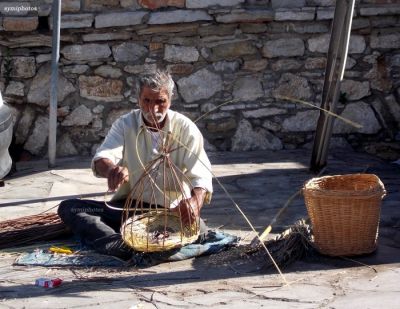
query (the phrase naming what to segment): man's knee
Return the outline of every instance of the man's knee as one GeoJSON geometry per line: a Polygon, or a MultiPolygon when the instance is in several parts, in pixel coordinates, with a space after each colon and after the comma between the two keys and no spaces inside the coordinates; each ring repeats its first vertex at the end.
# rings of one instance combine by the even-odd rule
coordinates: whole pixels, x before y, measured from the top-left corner
{"type": "Polygon", "coordinates": [[[76,204],[77,199],[68,199],[70,200],[65,200],[61,202],[58,208],[58,211],[57,211],[60,218],[65,222],[74,212],[74,207],[76,204]]]}

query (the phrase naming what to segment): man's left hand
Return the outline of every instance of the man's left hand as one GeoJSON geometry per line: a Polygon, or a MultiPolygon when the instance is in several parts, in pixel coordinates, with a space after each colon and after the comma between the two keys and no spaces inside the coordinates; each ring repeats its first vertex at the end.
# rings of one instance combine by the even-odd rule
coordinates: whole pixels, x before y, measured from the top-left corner
{"type": "Polygon", "coordinates": [[[203,205],[204,200],[206,192],[203,188],[194,188],[192,191],[192,195],[190,198],[182,200],[177,207],[171,210],[180,215],[182,220],[183,224],[188,225],[192,224],[200,218],[200,211],[203,205]]]}

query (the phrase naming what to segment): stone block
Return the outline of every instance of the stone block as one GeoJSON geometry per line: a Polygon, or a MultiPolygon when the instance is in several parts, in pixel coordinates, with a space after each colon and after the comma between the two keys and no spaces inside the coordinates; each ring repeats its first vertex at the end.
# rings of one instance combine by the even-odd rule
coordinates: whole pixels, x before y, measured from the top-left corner
{"type": "Polygon", "coordinates": [[[24,84],[20,82],[12,81],[8,84],[8,85],[5,91],[6,96],[7,95],[23,97],[24,95],[24,84]]]}
{"type": "Polygon", "coordinates": [[[93,116],[91,110],[84,105],[80,105],[71,112],[64,120],[61,124],[63,126],[85,126],[89,124],[93,119],[93,116]]]}
{"type": "Polygon", "coordinates": [[[245,0],[186,0],[186,7],[192,9],[205,8],[217,6],[225,7],[229,7],[236,6],[240,4],[245,2],[245,0]]]}
{"type": "Polygon", "coordinates": [[[148,52],[147,48],[141,45],[134,43],[126,42],[112,47],[113,54],[115,61],[120,62],[134,62],[146,56],[148,52]]]}
{"type": "Polygon", "coordinates": [[[290,73],[284,73],[278,83],[278,85],[272,92],[273,96],[278,99],[283,96],[286,97],[304,100],[309,100],[312,96],[312,92],[309,84],[306,78],[290,73]]]}
{"type": "MultiPolygon", "coordinates": [[[[324,34],[319,36],[308,39],[308,49],[312,52],[327,53],[329,48],[330,38],[330,34],[324,34]]],[[[349,43],[349,51],[347,51],[351,54],[364,52],[364,51],[366,47],[366,43],[364,37],[360,35],[351,35],[349,43]]]]}
{"type": "Polygon", "coordinates": [[[320,69],[325,69],[326,67],[327,59],[324,57],[317,57],[315,58],[310,58],[306,59],[305,66],[305,67],[307,70],[320,69]]]}
{"type": "Polygon", "coordinates": [[[361,7],[360,10],[360,15],[363,16],[368,16],[387,15],[399,15],[400,13],[400,6],[399,4],[395,4],[391,5],[386,4],[386,5],[379,6],[375,6],[361,7]]]}
{"type": "Polygon", "coordinates": [[[108,13],[100,14],[95,17],[95,28],[117,27],[137,25],[142,24],[144,17],[148,14],[145,12],[117,12],[115,13],[108,13]]]}
{"type": "Polygon", "coordinates": [[[82,35],[82,39],[84,42],[101,41],[125,40],[126,40],[130,39],[132,35],[130,33],[126,32],[108,32],[106,33],[91,33],[82,35]]]}
{"type": "Polygon", "coordinates": [[[372,34],[370,38],[370,44],[371,48],[376,49],[399,49],[400,47],[400,33],[397,32],[393,33],[381,33],[377,32],[373,34],[372,34]]]}
{"type": "Polygon", "coordinates": [[[283,148],[281,140],[264,129],[260,128],[253,129],[251,124],[247,119],[242,119],[239,123],[235,134],[232,138],[232,145],[231,150],[234,151],[264,150],[279,150],[283,148]]]}
{"type": "Polygon", "coordinates": [[[62,13],[68,13],[75,12],[79,12],[81,7],[81,0],[62,0],[61,3],[61,9],[62,13]]]}
{"type": "Polygon", "coordinates": [[[165,47],[164,56],[164,60],[168,61],[169,62],[196,62],[199,58],[199,54],[198,50],[194,47],[187,46],[167,45],[165,47]]]}
{"type": "Polygon", "coordinates": [[[71,66],[67,66],[63,67],[63,72],[69,74],[84,74],[90,67],[87,65],[69,65],[71,66]]]}
{"type": "Polygon", "coordinates": [[[317,11],[317,20],[330,20],[334,18],[334,8],[319,8],[317,11]]]}
{"type": "MultiPolygon", "coordinates": [[[[27,97],[27,102],[37,104],[41,106],[48,106],[50,99],[50,85],[51,67],[50,63],[43,65],[35,76],[30,86],[29,91],[27,97]]],[[[58,74],[58,87],[57,98],[58,102],[63,101],[65,97],[75,91],[74,87],[62,74],[58,74]]]]}
{"type": "Polygon", "coordinates": [[[256,72],[260,71],[264,71],[268,64],[268,60],[264,59],[254,59],[252,60],[246,60],[243,65],[242,69],[245,70],[256,72]]]}
{"type": "Polygon", "coordinates": [[[240,67],[241,62],[238,60],[234,61],[221,61],[213,63],[213,67],[215,71],[219,72],[228,73],[232,73],[238,71],[240,67]]]}
{"type": "Polygon", "coordinates": [[[38,18],[37,16],[33,16],[31,17],[4,17],[3,22],[3,27],[4,31],[18,31],[16,32],[25,31],[33,31],[37,29],[38,25],[38,18]]]}
{"type": "Polygon", "coordinates": [[[17,129],[15,131],[16,145],[21,145],[25,142],[28,137],[29,132],[31,127],[34,122],[35,116],[35,111],[32,107],[28,106],[23,110],[22,116],[20,119],[18,123],[17,129]]]}
{"type": "Polygon", "coordinates": [[[0,16],[24,16],[28,15],[31,10],[30,7],[35,8],[33,7],[31,2],[25,1],[27,2],[13,1],[8,2],[4,1],[3,1],[1,2],[0,3],[0,16]]]}
{"type": "Polygon", "coordinates": [[[42,150],[45,145],[47,141],[48,133],[49,129],[48,127],[49,123],[48,118],[47,116],[38,116],[38,117],[34,123],[34,127],[32,133],[27,140],[24,146],[24,148],[34,155],[40,155],[42,150]]]}
{"type": "Polygon", "coordinates": [[[150,18],[147,24],[169,24],[184,23],[188,23],[198,21],[209,21],[214,19],[208,14],[204,11],[200,10],[176,10],[172,11],[158,12],[151,13],[150,18]]]}
{"type": "Polygon", "coordinates": [[[143,7],[151,10],[155,10],[164,7],[170,7],[168,6],[183,8],[185,7],[185,0],[138,0],[138,4],[143,7]]]}
{"type": "Polygon", "coordinates": [[[345,118],[350,120],[362,126],[360,129],[344,122],[339,119],[336,119],[334,124],[333,133],[336,134],[355,133],[374,134],[378,132],[381,128],[380,124],[376,118],[375,114],[371,107],[365,102],[358,102],[354,103],[348,104],[340,115],[345,118]]]}
{"type": "Polygon", "coordinates": [[[120,4],[120,0],[82,0],[83,4],[83,8],[86,10],[95,11],[104,11],[110,8],[118,8],[120,4]]]}
{"type": "Polygon", "coordinates": [[[320,112],[317,110],[312,110],[308,111],[305,111],[299,112],[294,116],[285,119],[282,124],[282,131],[285,132],[298,132],[315,131],[320,112]]]}
{"type": "Polygon", "coordinates": [[[121,101],[123,98],[122,92],[123,88],[123,82],[120,80],[110,79],[106,79],[99,76],[79,76],[79,87],[81,96],[91,100],[109,102],[121,101]]]}
{"type": "Polygon", "coordinates": [[[234,118],[230,118],[226,120],[215,121],[211,122],[208,122],[206,126],[208,132],[209,131],[211,133],[226,132],[237,128],[237,124],[234,118]]]}
{"type": "Polygon", "coordinates": [[[276,108],[272,108],[268,107],[270,108],[263,108],[254,110],[244,111],[243,112],[244,117],[247,118],[261,118],[270,116],[275,115],[284,114],[288,112],[284,109],[276,108]]]}
{"type": "Polygon", "coordinates": [[[289,9],[291,10],[285,9],[278,9],[275,11],[275,15],[274,20],[279,21],[301,21],[314,20],[315,12],[315,8],[310,8],[305,7],[307,8],[289,9]]]}
{"type": "Polygon", "coordinates": [[[179,32],[191,33],[195,34],[197,32],[198,26],[197,24],[180,24],[178,25],[171,25],[151,26],[147,28],[141,29],[140,29],[136,31],[138,35],[157,35],[167,33],[181,33],[179,32]]]}
{"type": "Polygon", "coordinates": [[[183,99],[188,103],[197,101],[202,99],[206,99],[212,97],[216,93],[222,90],[222,80],[220,76],[205,69],[202,69],[198,71],[187,77],[179,79],[177,83],[179,92],[183,99]]]}
{"type": "Polygon", "coordinates": [[[51,61],[52,55],[50,54],[41,54],[37,56],[36,57],[36,63],[38,64],[46,62],[51,61]]]}
{"type": "Polygon", "coordinates": [[[198,28],[198,32],[202,37],[209,36],[225,36],[232,35],[236,32],[237,25],[231,24],[217,24],[219,25],[211,24],[206,24],[208,25],[203,25],[198,28]]]}
{"type": "Polygon", "coordinates": [[[225,14],[217,15],[216,17],[216,21],[220,23],[239,23],[248,22],[263,22],[272,21],[274,18],[274,12],[271,10],[246,10],[238,12],[233,12],[229,14],[225,14]]]}
{"type": "MultiPolygon", "coordinates": [[[[11,57],[11,61],[10,63],[11,69],[10,76],[16,78],[30,78],[36,75],[36,70],[35,57],[26,57],[20,56],[22,57],[11,57]]],[[[4,73],[4,63],[3,61],[3,65],[2,69],[4,73]]]]}
{"type": "Polygon", "coordinates": [[[106,44],[100,44],[90,43],[92,44],[70,45],[66,46],[61,49],[61,53],[67,60],[76,61],[96,61],[100,59],[108,58],[111,54],[110,47],[106,44]]]}
{"type": "Polygon", "coordinates": [[[248,55],[253,55],[258,53],[257,49],[251,41],[237,41],[239,42],[234,42],[222,44],[211,48],[211,52],[209,56],[211,61],[228,60],[233,60],[233,59],[248,55]]]}
{"type": "Polygon", "coordinates": [[[307,5],[305,0],[271,0],[271,4],[272,8],[276,9],[279,8],[301,8],[307,5]]]}
{"type": "MultiPolygon", "coordinates": [[[[61,29],[76,28],[87,28],[92,27],[94,16],[93,14],[67,14],[61,16],[61,22],[60,27],[61,29]]],[[[49,19],[49,24],[51,30],[53,26],[53,20],[51,16],[49,19]]]]}
{"type": "Polygon", "coordinates": [[[122,76],[122,71],[118,68],[114,67],[110,65],[102,65],[95,69],[95,74],[106,78],[111,78],[116,79],[122,76]]]}
{"type": "Polygon", "coordinates": [[[188,75],[192,73],[194,69],[194,66],[191,64],[173,64],[171,65],[167,65],[167,70],[173,75],[188,75]]]}
{"type": "Polygon", "coordinates": [[[346,99],[350,100],[350,101],[354,100],[358,100],[367,96],[370,95],[370,85],[368,81],[361,82],[353,80],[343,80],[341,84],[341,92],[346,93],[346,99]]]}
{"type": "Polygon", "coordinates": [[[74,145],[69,135],[70,134],[65,133],[67,134],[62,135],[60,139],[57,140],[56,152],[58,157],[61,157],[74,156],[78,155],[78,151],[74,145]]]}
{"type": "Polygon", "coordinates": [[[261,97],[264,96],[264,92],[260,80],[254,77],[243,77],[238,79],[235,83],[233,87],[233,96],[235,100],[240,101],[252,101],[256,100],[261,97]]]}
{"type": "Polygon", "coordinates": [[[284,71],[297,70],[302,67],[303,63],[294,59],[280,59],[282,60],[278,60],[272,63],[271,68],[274,71],[284,71]]]}
{"type": "Polygon", "coordinates": [[[281,39],[269,41],[266,42],[262,50],[263,56],[268,58],[281,57],[303,56],[305,49],[303,40],[299,38],[289,38],[285,39],[281,39]]]}
{"type": "Polygon", "coordinates": [[[267,26],[263,23],[242,23],[241,25],[240,23],[240,28],[243,33],[262,33],[266,31],[267,30],[267,26]]]}

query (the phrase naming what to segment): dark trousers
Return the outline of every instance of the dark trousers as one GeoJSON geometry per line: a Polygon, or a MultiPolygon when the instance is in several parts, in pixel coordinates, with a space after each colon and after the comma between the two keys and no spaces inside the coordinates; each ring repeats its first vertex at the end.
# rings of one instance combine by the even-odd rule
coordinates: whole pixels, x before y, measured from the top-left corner
{"type": "MultiPolygon", "coordinates": [[[[71,229],[74,234],[80,238],[83,243],[94,247],[94,249],[103,252],[105,251],[97,249],[95,244],[100,244],[99,239],[114,238],[122,239],[120,234],[121,220],[123,213],[122,211],[125,201],[107,203],[113,207],[121,209],[117,210],[108,207],[104,202],[91,200],[69,199],[61,202],[58,209],[58,215],[67,226],[71,229]]],[[[207,227],[202,219],[200,219],[200,235],[199,242],[207,232],[207,227]]]]}

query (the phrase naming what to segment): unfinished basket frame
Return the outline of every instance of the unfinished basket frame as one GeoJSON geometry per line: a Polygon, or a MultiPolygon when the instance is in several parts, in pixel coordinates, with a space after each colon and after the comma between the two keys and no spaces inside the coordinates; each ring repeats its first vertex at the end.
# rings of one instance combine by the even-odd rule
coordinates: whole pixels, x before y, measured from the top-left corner
{"type": "Polygon", "coordinates": [[[303,193],[308,213],[311,220],[315,246],[320,253],[332,256],[350,256],[371,253],[377,248],[378,231],[379,225],[381,202],[382,198],[386,195],[385,187],[378,177],[372,174],[351,174],[347,175],[338,175],[313,178],[305,183],[303,189],[303,193]]]}

